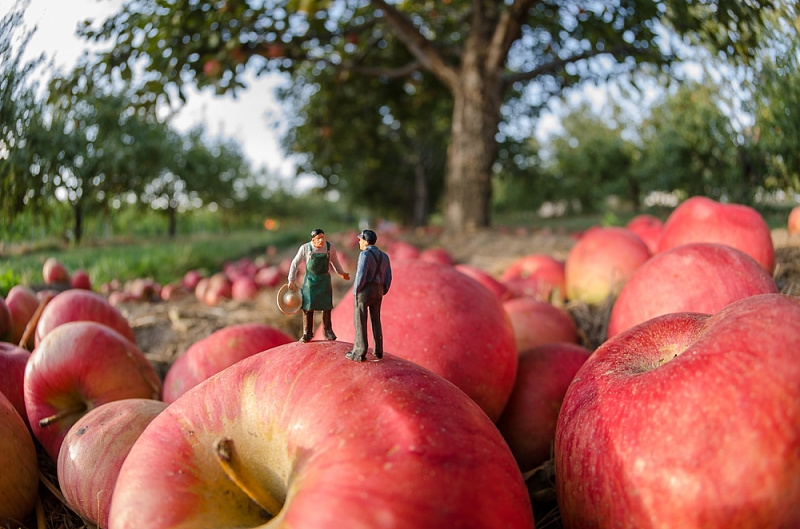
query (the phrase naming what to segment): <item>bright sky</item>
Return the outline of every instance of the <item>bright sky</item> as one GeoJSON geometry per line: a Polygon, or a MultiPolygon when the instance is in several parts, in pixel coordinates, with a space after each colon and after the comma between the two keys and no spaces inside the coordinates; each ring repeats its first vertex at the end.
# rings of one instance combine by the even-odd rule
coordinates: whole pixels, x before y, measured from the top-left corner
{"type": "MultiPolygon", "coordinates": [[[[236,100],[231,96],[216,97],[210,90],[189,92],[188,103],[183,107],[173,123],[177,130],[186,130],[203,121],[211,135],[237,139],[255,168],[266,167],[270,173],[289,180],[294,174],[294,165],[282,157],[279,147],[279,132],[270,128],[270,122],[280,115],[280,108],[273,98],[273,90],[279,81],[277,77],[263,77],[259,79],[249,76],[248,90],[240,93],[236,100]]],[[[98,23],[121,8],[124,0],[31,0],[25,16],[25,24],[27,29],[37,28],[27,48],[28,59],[44,53],[64,72],[69,72],[89,44],[74,33],[83,19],[92,18],[98,23]]],[[[0,0],[0,18],[8,13],[17,0],[0,0]]]]}

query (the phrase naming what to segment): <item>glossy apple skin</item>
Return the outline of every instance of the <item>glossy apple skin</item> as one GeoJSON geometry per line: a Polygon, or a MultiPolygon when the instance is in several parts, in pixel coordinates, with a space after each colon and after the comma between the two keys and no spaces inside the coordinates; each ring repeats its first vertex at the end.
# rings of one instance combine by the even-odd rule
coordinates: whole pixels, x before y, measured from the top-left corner
{"type": "Polygon", "coordinates": [[[25,403],[28,417],[33,433],[51,457],[56,461],[63,440],[71,426],[82,416],[93,408],[105,403],[126,398],[147,398],[159,400],[161,395],[161,382],[156,371],[136,345],[109,327],[95,322],[82,321],[65,323],[47,334],[31,355],[26,366],[24,384],[25,403]],[[39,421],[71,408],[75,410],[50,426],[41,426],[39,421]]]}
{"type": "Polygon", "coordinates": [[[522,471],[529,471],[546,462],[551,457],[558,417],[562,401],[569,385],[577,372],[592,352],[576,343],[555,342],[537,346],[521,352],[519,358],[519,366],[516,383],[505,409],[496,425],[511,449],[522,471]]]}
{"type": "Polygon", "coordinates": [[[379,527],[406,529],[430,527],[533,528],[533,517],[527,490],[511,453],[492,422],[478,406],[452,384],[413,363],[387,353],[381,361],[355,363],[344,356],[352,344],[326,341],[294,342],[249,357],[190,390],[155,418],[132,448],[120,472],[110,509],[111,529],[137,528],[264,527],[269,517],[223,473],[212,450],[218,438],[231,438],[245,468],[262,486],[271,476],[276,480],[275,493],[283,507],[269,527],[365,529],[379,527]]]}
{"type": "Polygon", "coordinates": [[[630,230],[617,227],[593,227],[586,231],[571,249],[565,262],[565,273],[566,295],[569,300],[583,301],[588,304],[598,304],[604,301],[608,296],[615,295],[637,268],[649,259],[651,254],[644,242],[630,230]]]}
{"type": "Polygon", "coordinates": [[[745,253],[726,245],[707,243],[694,243],[680,246],[658,253],[636,270],[619,294],[612,309],[608,325],[608,337],[613,336],[624,330],[650,319],[667,313],[688,312],[715,313],[734,301],[757,294],[777,293],[778,289],[774,280],[758,263],[745,253]]]}
{"type": "MultiPolygon", "coordinates": [[[[19,345],[25,331],[27,325],[39,306],[40,301],[33,290],[28,287],[21,285],[15,285],[9,291],[5,300],[11,314],[12,322],[11,343],[19,345]]],[[[34,333],[32,333],[24,346],[31,350],[33,349],[35,342],[34,333]]]]}
{"type": "Polygon", "coordinates": [[[124,399],[104,404],[93,409],[78,420],[69,430],[60,452],[56,468],[60,488],[69,506],[82,517],[104,528],[109,526],[108,516],[113,489],[123,462],[137,438],[151,421],[168,406],[165,402],[149,399],[124,399]]]}
{"type": "Polygon", "coordinates": [[[577,374],[564,399],[556,430],[555,467],[560,514],[565,528],[753,528],[800,527],[800,299],[779,294],[764,294],[737,301],[712,316],[696,313],[677,313],[661,316],[619,334],[599,347],[577,374]]]}
{"type": "Polygon", "coordinates": [[[43,279],[46,284],[69,284],[70,280],[70,276],[65,266],[58,259],[51,257],[44,262],[42,271],[43,275],[43,279]]]}
{"type": "Polygon", "coordinates": [[[531,296],[543,301],[550,301],[553,297],[560,302],[566,300],[565,263],[547,254],[531,254],[522,257],[513,262],[503,273],[500,279],[509,289],[514,297],[531,296]]]}
{"type": "Polygon", "coordinates": [[[0,523],[7,518],[18,521],[23,520],[33,511],[38,497],[38,465],[35,446],[29,430],[12,404],[4,395],[0,393],[0,462],[0,518],[0,523]]]}
{"type": "Polygon", "coordinates": [[[546,302],[527,297],[513,298],[503,303],[503,307],[510,319],[514,332],[517,349],[519,353],[536,346],[554,342],[567,342],[578,343],[579,339],[576,323],[566,311],[546,302]]]}
{"type": "Polygon", "coordinates": [[[709,242],[729,245],[746,253],[752,257],[772,276],[775,266],[775,255],[770,229],[763,217],[753,208],[739,204],[723,204],[706,197],[698,196],[688,199],[679,205],[667,218],[659,244],[659,252],[684,244],[695,242],[709,242]]]}
{"type": "Polygon", "coordinates": [[[101,295],[91,291],[80,289],[72,289],[56,294],[44,309],[36,329],[35,338],[37,347],[45,335],[63,323],[78,321],[94,321],[105,325],[113,329],[132,342],[136,343],[136,337],[129,323],[123,314],[113,306],[101,295]]]}
{"type": "Polygon", "coordinates": [[[24,375],[27,362],[30,356],[30,352],[13,344],[0,342],[0,393],[4,394],[12,404],[23,419],[27,426],[28,423],[24,399],[24,375]]]}
{"type": "MultiPolygon", "coordinates": [[[[476,401],[493,421],[498,418],[513,388],[517,365],[517,351],[512,327],[508,317],[496,296],[474,280],[457,271],[454,267],[417,260],[392,261],[393,280],[390,291],[383,299],[381,313],[385,351],[401,356],[431,370],[455,384],[476,401]]],[[[339,340],[353,343],[355,338],[353,293],[351,288],[335,306],[332,315],[333,328],[339,340]]],[[[322,339],[322,328],[316,334],[317,339],[322,339]]]]}
{"type": "Polygon", "coordinates": [[[296,341],[284,332],[265,324],[251,323],[230,326],[219,330],[193,344],[172,364],[165,377],[163,387],[163,400],[168,403],[174,402],[179,396],[209,377],[243,359],[270,348],[296,341]]]}

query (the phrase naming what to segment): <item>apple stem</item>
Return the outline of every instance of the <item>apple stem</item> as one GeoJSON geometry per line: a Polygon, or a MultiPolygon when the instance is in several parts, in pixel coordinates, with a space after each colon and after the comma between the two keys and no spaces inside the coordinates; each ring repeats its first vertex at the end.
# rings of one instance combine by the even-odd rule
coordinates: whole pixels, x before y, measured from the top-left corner
{"type": "Polygon", "coordinates": [[[83,402],[79,402],[69,407],[65,408],[50,416],[44,418],[39,421],[39,426],[43,428],[49,426],[54,423],[59,421],[67,416],[83,412],[87,410],[87,405],[83,402]]]}
{"type": "Polygon", "coordinates": [[[246,471],[235,451],[233,440],[229,438],[222,438],[215,442],[215,452],[219,463],[226,475],[241,489],[246,493],[248,497],[274,517],[280,512],[282,505],[272,494],[253,479],[246,471]]]}
{"type": "Polygon", "coordinates": [[[19,347],[23,348],[27,348],[27,343],[31,335],[35,330],[41,317],[43,311],[47,304],[53,299],[54,295],[53,293],[48,293],[43,295],[38,306],[28,322],[19,343],[19,347]]]}

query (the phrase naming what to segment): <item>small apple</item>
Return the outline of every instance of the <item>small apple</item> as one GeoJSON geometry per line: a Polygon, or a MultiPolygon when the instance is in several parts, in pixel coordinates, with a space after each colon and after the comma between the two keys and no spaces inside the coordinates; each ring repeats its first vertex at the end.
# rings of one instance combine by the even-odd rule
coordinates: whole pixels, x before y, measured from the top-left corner
{"type": "Polygon", "coordinates": [[[42,271],[44,282],[49,285],[56,284],[69,284],[70,280],[70,276],[66,268],[59,260],[54,257],[50,257],[44,262],[42,271]]]}
{"type": "Polygon", "coordinates": [[[83,518],[103,528],[110,526],[108,517],[113,489],[123,462],[138,437],[151,421],[167,407],[166,403],[158,400],[134,398],[119,400],[100,405],[86,413],[70,428],[63,442],[64,449],[60,451],[56,467],[60,488],[69,506],[83,518]]]}
{"type": "Polygon", "coordinates": [[[635,216],[627,223],[625,227],[638,235],[647,246],[651,254],[655,254],[658,250],[659,241],[664,227],[664,222],[659,218],[655,216],[646,214],[641,214],[635,216]]]}
{"type": "Polygon", "coordinates": [[[280,271],[279,266],[271,265],[262,268],[257,272],[254,278],[257,284],[262,287],[269,288],[273,288],[281,284],[285,277],[280,271]]]}
{"type": "Polygon", "coordinates": [[[26,347],[31,351],[34,346],[34,335],[32,332],[26,344],[20,344],[27,326],[39,307],[40,301],[35,292],[28,287],[21,285],[15,285],[9,291],[5,300],[11,315],[12,322],[11,343],[26,347]]]}
{"type": "Polygon", "coordinates": [[[144,398],[161,399],[161,382],[154,368],[135,344],[110,327],[91,321],[75,321],[58,326],[45,336],[31,355],[26,366],[24,382],[25,405],[32,431],[53,460],[57,461],[61,444],[70,427],[91,409],[104,403],[127,398],[144,398]]]}
{"type": "Polygon", "coordinates": [[[71,289],[55,295],[43,310],[37,326],[36,325],[35,340],[37,346],[48,333],[59,326],[68,322],[79,321],[94,321],[105,325],[115,330],[132,342],[136,341],[135,335],[129,323],[123,314],[101,295],[91,291],[76,289],[71,289]]]}
{"type": "Polygon", "coordinates": [[[667,218],[659,244],[659,252],[684,244],[695,242],[705,242],[725,244],[741,250],[755,259],[770,275],[774,272],[775,262],[774,248],[769,227],[760,213],[751,207],[739,204],[724,204],[702,196],[696,196],[688,199],[679,205],[667,218]]]}
{"type": "Polygon", "coordinates": [[[113,494],[109,529],[232,527],[378,528],[415,529],[422,527],[530,528],[534,527],[532,507],[522,476],[511,453],[495,426],[475,403],[451,383],[416,364],[387,353],[380,362],[353,363],[344,356],[352,344],[330,341],[285,344],[245,359],[215,375],[181,396],[150,423],[131,449],[122,466],[113,494]]]}
{"type": "Polygon", "coordinates": [[[257,297],[260,291],[260,287],[253,277],[244,275],[236,278],[231,282],[231,298],[236,301],[252,301],[257,297]]]}
{"type": "Polygon", "coordinates": [[[521,351],[519,357],[519,367],[516,382],[510,398],[497,424],[498,428],[511,449],[522,471],[532,470],[551,458],[557,420],[563,398],[576,373],[592,352],[576,343],[553,342],[521,351]]]}
{"type": "MultiPolygon", "coordinates": [[[[385,351],[392,352],[427,368],[452,382],[475,400],[493,421],[498,418],[513,387],[516,374],[517,353],[513,329],[502,304],[494,294],[477,282],[450,266],[415,259],[392,261],[392,287],[382,301],[381,316],[385,351]]],[[[353,309],[354,303],[352,287],[334,307],[331,315],[332,323],[339,340],[353,343],[355,336],[353,309]]],[[[316,336],[323,338],[321,325],[316,336]]]]}
{"type": "Polygon", "coordinates": [[[554,462],[559,509],[564,528],[606,527],[625,528],[731,528],[800,527],[800,299],[779,294],[763,294],[736,301],[715,314],[673,313],[658,317],[618,334],[601,345],[578,371],[563,400],[556,431],[554,462]]]}
{"type": "Polygon", "coordinates": [[[564,301],[566,296],[565,275],[565,266],[563,262],[547,254],[529,254],[518,259],[504,270],[500,279],[509,289],[514,297],[534,297],[542,301],[564,301]]]}
{"type": "Polygon", "coordinates": [[[203,275],[200,271],[195,269],[196,270],[190,270],[185,273],[181,281],[183,286],[188,290],[194,290],[201,278],[202,279],[203,275]]]}
{"type": "Polygon", "coordinates": [[[165,377],[163,387],[163,400],[168,403],[173,402],[184,393],[207,378],[245,358],[257,353],[274,347],[295,341],[292,337],[282,331],[268,325],[256,323],[229,326],[214,332],[205,338],[193,343],[170,367],[165,377]]]}
{"type": "Polygon", "coordinates": [[[6,396],[27,424],[27,417],[24,399],[24,375],[26,364],[31,353],[27,350],[10,343],[4,343],[0,342],[0,392],[6,396]]]}
{"type": "Polygon", "coordinates": [[[577,343],[579,339],[576,323],[567,312],[549,303],[529,297],[519,297],[503,302],[503,307],[510,319],[514,333],[518,352],[522,352],[533,347],[553,342],[568,342],[577,343]]]}
{"type": "Polygon", "coordinates": [[[222,272],[219,272],[212,275],[209,280],[207,287],[204,293],[203,301],[210,306],[216,306],[222,301],[231,299],[232,293],[232,284],[229,278],[222,272]]]}
{"type": "Polygon", "coordinates": [[[582,301],[590,305],[602,303],[607,297],[615,295],[637,268],[650,258],[651,254],[644,242],[635,234],[628,229],[616,227],[594,227],[585,232],[570,251],[565,263],[566,299],[582,301]]]}
{"type": "Polygon", "coordinates": [[[795,206],[790,212],[788,218],[787,225],[789,234],[800,234],[800,206],[795,206]]]}
{"type": "Polygon", "coordinates": [[[0,392],[0,438],[2,445],[0,452],[0,516],[0,522],[24,521],[33,511],[38,498],[39,472],[35,445],[28,429],[15,408],[4,395],[0,392]]]}
{"type": "Polygon", "coordinates": [[[161,288],[160,295],[161,299],[165,301],[172,301],[176,300],[181,299],[189,295],[189,293],[181,283],[168,283],[161,288]]]}
{"type": "Polygon", "coordinates": [[[70,284],[71,288],[75,288],[88,290],[92,289],[91,285],[91,281],[89,276],[87,272],[83,269],[76,269],[70,278],[70,284]]]}
{"type": "Polygon", "coordinates": [[[694,243],[680,246],[658,253],[636,270],[622,289],[612,308],[608,324],[608,337],[613,336],[626,329],[650,319],[667,313],[688,312],[715,313],[734,301],[757,294],[777,293],[778,289],[774,280],[759,264],[748,255],[730,246],[708,243],[694,243]]]}

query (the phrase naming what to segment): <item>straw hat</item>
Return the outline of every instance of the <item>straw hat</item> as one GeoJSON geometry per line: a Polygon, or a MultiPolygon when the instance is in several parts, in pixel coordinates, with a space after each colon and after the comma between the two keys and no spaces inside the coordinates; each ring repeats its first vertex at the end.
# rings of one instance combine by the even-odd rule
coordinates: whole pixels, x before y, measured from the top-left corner
{"type": "Polygon", "coordinates": [[[284,284],[277,293],[277,304],[280,311],[287,315],[292,315],[299,311],[302,306],[303,297],[300,289],[289,290],[289,284],[284,284]]]}

